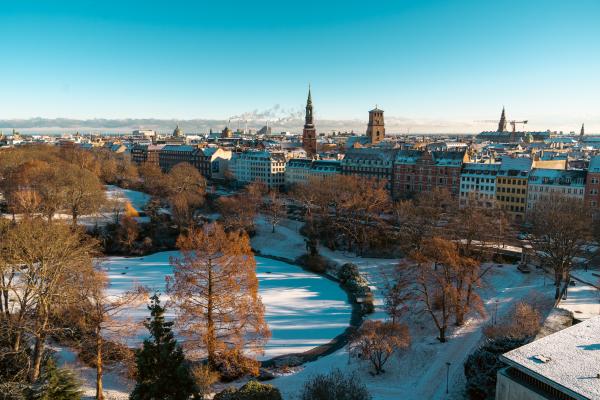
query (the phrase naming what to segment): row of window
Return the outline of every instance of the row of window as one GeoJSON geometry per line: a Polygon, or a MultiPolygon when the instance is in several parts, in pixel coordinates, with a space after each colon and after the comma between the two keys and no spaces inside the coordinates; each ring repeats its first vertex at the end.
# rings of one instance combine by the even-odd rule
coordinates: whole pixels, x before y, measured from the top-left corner
{"type": "Polygon", "coordinates": [[[461,179],[462,181],[469,182],[473,182],[477,183],[477,184],[481,182],[484,183],[494,183],[495,181],[495,179],[491,178],[482,178],[476,177],[462,176],[461,179]]]}
{"type": "Polygon", "coordinates": [[[497,182],[501,184],[520,185],[526,185],[526,180],[522,179],[517,179],[501,178],[497,178],[497,182]]]}
{"type": "Polygon", "coordinates": [[[483,191],[494,192],[494,187],[485,185],[481,186],[473,184],[461,184],[461,189],[465,190],[469,190],[474,191],[472,190],[479,191],[483,191]]]}
{"type": "Polygon", "coordinates": [[[495,197],[497,198],[496,199],[500,201],[515,203],[525,203],[525,197],[518,198],[520,197],[504,196],[499,195],[495,197]]]}
{"type": "Polygon", "coordinates": [[[526,194],[526,189],[524,188],[511,188],[499,187],[498,189],[497,187],[497,192],[504,193],[522,194],[526,194]]]}
{"type": "Polygon", "coordinates": [[[583,195],[584,193],[584,189],[582,188],[578,189],[572,188],[549,187],[547,186],[543,187],[530,185],[529,188],[530,192],[536,192],[540,193],[542,192],[549,193],[553,193],[578,194],[583,195]]]}

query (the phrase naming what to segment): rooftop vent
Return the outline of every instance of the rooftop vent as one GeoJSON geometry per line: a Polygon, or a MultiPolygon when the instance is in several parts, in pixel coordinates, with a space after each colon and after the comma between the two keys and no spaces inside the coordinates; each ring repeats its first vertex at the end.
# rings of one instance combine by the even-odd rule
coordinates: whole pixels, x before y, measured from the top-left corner
{"type": "Polygon", "coordinates": [[[552,360],[551,359],[551,358],[541,355],[536,355],[532,357],[536,362],[541,363],[547,363],[552,360]]]}

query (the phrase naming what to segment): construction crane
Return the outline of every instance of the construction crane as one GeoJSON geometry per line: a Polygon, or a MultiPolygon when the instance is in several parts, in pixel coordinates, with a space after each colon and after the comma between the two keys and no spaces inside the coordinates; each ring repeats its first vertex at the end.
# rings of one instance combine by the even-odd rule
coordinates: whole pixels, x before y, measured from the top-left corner
{"type": "MultiPolygon", "coordinates": [[[[514,120],[511,120],[506,122],[512,126],[512,132],[515,133],[516,131],[516,124],[521,124],[525,125],[528,124],[528,120],[518,121],[514,120]]],[[[477,120],[473,122],[482,123],[498,123],[498,120],[477,120]]]]}
{"type": "Polygon", "coordinates": [[[528,122],[528,120],[519,121],[513,120],[507,122],[512,126],[512,133],[514,134],[516,131],[516,124],[524,124],[523,129],[525,129],[525,126],[528,122]]]}

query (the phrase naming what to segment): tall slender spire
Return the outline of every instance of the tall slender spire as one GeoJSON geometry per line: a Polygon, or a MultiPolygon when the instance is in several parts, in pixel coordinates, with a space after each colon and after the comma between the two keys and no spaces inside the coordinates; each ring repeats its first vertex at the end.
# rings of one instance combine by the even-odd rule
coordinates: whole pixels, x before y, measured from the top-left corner
{"type": "Polygon", "coordinates": [[[585,133],[584,124],[582,123],[580,134],[582,137],[585,133]]]}
{"type": "Polygon", "coordinates": [[[506,118],[504,105],[503,107],[499,123],[498,128],[498,132],[505,132],[506,130],[507,123],[506,118]]]}
{"type": "Polygon", "coordinates": [[[314,123],[313,114],[313,109],[311,92],[311,88],[309,83],[307,101],[306,106],[305,123],[303,131],[302,140],[303,147],[307,153],[308,157],[313,157],[317,152],[317,148],[316,131],[314,123]]]}
{"type": "Polygon", "coordinates": [[[311,88],[309,83],[309,87],[307,101],[306,106],[305,123],[305,127],[311,127],[314,125],[313,112],[312,100],[311,93],[311,88]]]}

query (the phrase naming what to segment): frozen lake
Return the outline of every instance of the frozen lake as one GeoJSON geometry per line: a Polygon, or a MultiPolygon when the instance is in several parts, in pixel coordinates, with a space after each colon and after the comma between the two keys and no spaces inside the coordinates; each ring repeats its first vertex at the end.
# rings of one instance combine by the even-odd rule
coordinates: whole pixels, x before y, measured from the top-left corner
{"type": "MultiPolygon", "coordinates": [[[[273,335],[265,347],[264,359],[288,353],[305,351],[325,343],[345,330],[349,323],[352,311],[345,292],[334,282],[290,264],[256,256],[259,291],[266,309],[265,317],[273,335]]],[[[109,291],[114,294],[128,290],[135,283],[148,287],[152,291],[157,290],[165,294],[165,277],[173,273],[169,261],[169,257],[178,255],[178,251],[168,251],[142,257],[129,258],[121,257],[107,257],[101,265],[109,273],[110,283],[109,291]]],[[[147,308],[143,306],[129,314],[138,320],[142,320],[148,316],[147,308]]],[[[172,309],[168,315],[173,316],[172,309]]]]}

